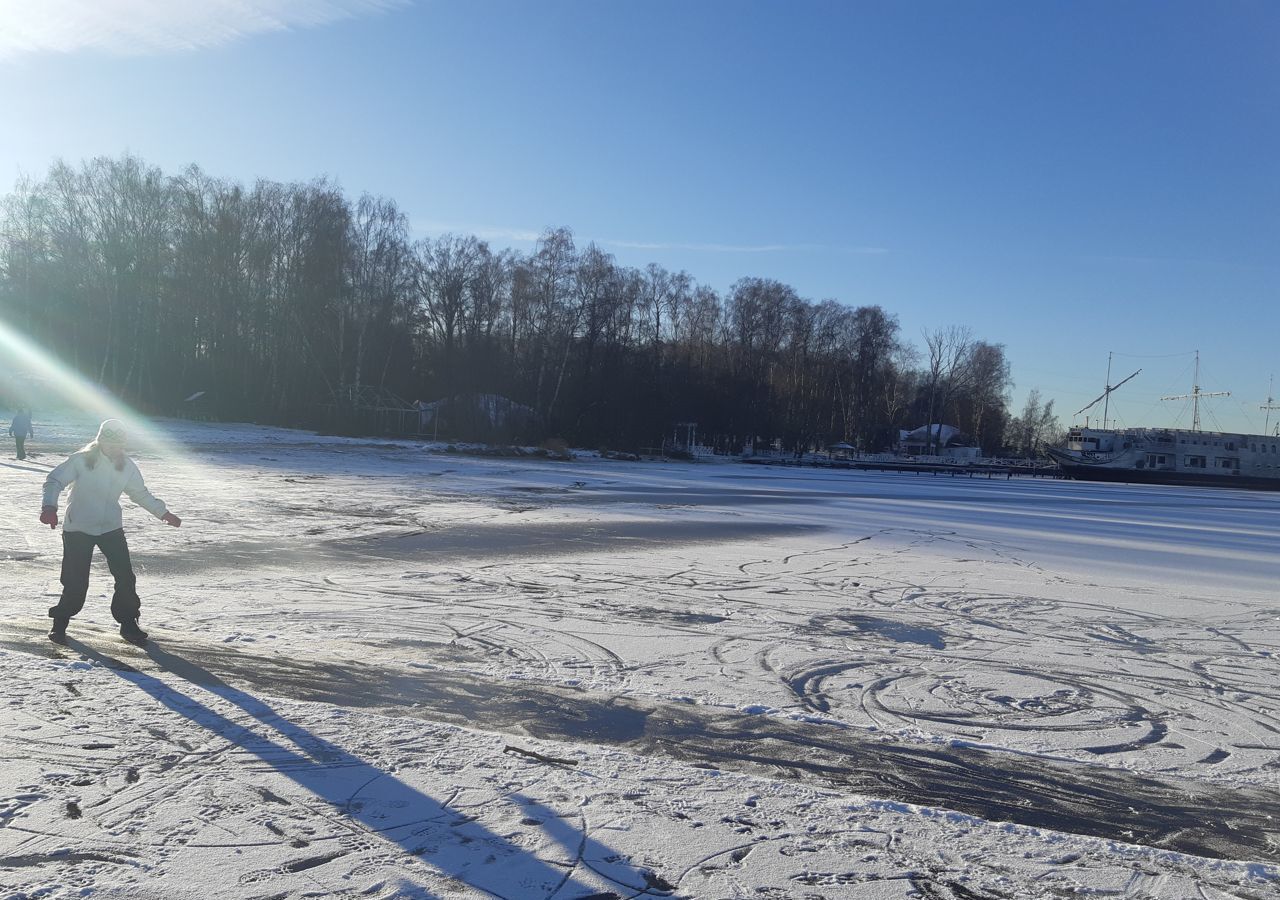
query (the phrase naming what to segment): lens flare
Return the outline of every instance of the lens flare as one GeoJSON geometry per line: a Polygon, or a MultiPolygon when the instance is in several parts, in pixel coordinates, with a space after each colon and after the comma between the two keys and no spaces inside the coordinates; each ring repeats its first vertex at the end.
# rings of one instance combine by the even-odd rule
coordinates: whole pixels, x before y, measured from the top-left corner
{"type": "MultiPolygon", "coordinates": [[[[45,409],[60,407],[94,417],[99,421],[114,418],[124,422],[128,430],[130,452],[141,450],[164,456],[176,462],[184,461],[186,454],[170,437],[140,414],[99,386],[92,383],[12,326],[0,319],[0,390],[19,405],[29,408],[45,409]]],[[[94,432],[85,434],[85,443],[94,437],[94,432]]]]}

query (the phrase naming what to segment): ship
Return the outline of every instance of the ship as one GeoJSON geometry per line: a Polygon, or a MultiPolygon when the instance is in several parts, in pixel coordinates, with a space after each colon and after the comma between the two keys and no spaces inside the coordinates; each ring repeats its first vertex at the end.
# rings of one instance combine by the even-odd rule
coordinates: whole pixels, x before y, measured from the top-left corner
{"type": "Polygon", "coordinates": [[[1072,427],[1063,446],[1046,450],[1066,476],[1083,480],[1280,490],[1280,436],[1156,428],[1137,428],[1110,430],[1072,427]]]}
{"type": "MultiPolygon", "coordinates": [[[[1201,431],[1198,405],[1202,397],[1229,396],[1229,392],[1201,392],[1199,385],[1199,359],[1197,351],[1195,378],[1191,394],[1160,398],[1164,400],[1192,400],[1194,413],[1191,429],[1141,427],[1143,428],[1106,429],[1107,414],[1104,410],[1103,428],[1071,427],[1063,445],[1046,450],[1065,476],[1082,480],[1280,490],[1280,426],[1271,434],[1257,434],[1201,431]]],[[[1084,412],[1142,371],[1137,372],[1113,386],[1109,385],[1099,398],[1079,412],[1084,412]]],[[[1279,409],[1270,395],[1264,409],[1268,411],[1267,431],[1271,410],[1279,409]]]]}

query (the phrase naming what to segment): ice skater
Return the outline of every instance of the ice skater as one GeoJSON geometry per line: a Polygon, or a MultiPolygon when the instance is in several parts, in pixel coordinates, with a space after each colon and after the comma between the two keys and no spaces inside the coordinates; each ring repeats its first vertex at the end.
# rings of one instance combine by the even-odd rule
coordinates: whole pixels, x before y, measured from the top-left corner
{"type": "Polygon", "coordinates": [[[102,551],[116,584],[110,608],[124,638],[142,644],[148,636],[139,626],[140,602],[123,527],[119,498],[122,493],[168,525],[178,527],[182,521],[147,490],[138,467],[125,453],[127,433],[120,420],[110,419],[102,423],[95,439],[54,469],[45,481],[40,521],[54,529],[58,524],[58,497],[65,488],[71,488],[63,529],[62,592],[59,602],[47,612],[53,621],[48,637],[59,644],[65,641],[69,620],[83,609],[88,589],[91,560],[95,546],[102,551]]]}
{"type": "Polygon", "coordinates": [[[16,456],[18,460],[24,460],[26,456],[24,445],[27,437],[34,437],[31,425],[31,417],[30,413],[19,406],[7,432],[15,438],[16,446],[16,456]]]}

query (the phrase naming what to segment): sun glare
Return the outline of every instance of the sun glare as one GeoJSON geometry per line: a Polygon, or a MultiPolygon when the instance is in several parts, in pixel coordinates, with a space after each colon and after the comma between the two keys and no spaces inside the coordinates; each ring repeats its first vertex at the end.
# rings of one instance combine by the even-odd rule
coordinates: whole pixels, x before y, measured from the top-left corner
{"type": "Polygon", "coordinates": [[[160,429],[148,422],[147,418],[124,403],[99,386],[92,383],[10,325],[0,319],[0,391],[18,405],[34,409],[63,408],[100,419],[115,418],[125,422],[129,429],[131,449],[157,453],[177,462],[186,459],[185,451],[160,429]]]}

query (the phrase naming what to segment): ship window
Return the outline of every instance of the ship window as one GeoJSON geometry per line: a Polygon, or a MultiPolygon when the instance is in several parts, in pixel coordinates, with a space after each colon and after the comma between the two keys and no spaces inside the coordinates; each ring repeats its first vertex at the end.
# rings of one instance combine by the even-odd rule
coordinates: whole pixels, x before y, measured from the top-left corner
{"type": "Polygon", "coordinates": [[[1219,468],[1232,469],[1239,469],[1239,462],[1237,458],[1228,458],[1219,458],[1216,460],[1219,468]]]}
{"type": "Polygon", "coordinates": [[[1191,468],[1206,468],[1206,458],[1203,456],[1193,456],[1187,455],[1184,460],[1184,466],[1191,468]]]}

